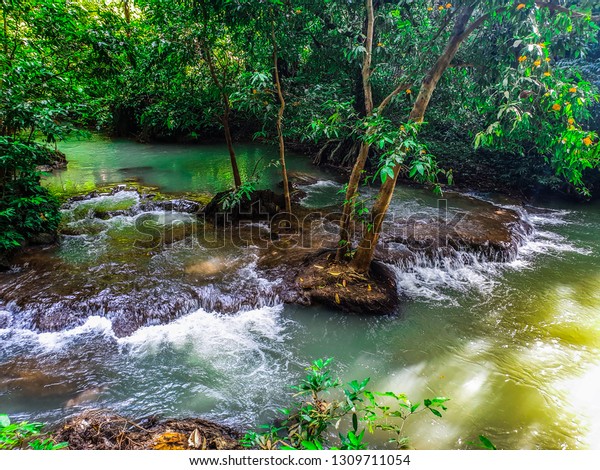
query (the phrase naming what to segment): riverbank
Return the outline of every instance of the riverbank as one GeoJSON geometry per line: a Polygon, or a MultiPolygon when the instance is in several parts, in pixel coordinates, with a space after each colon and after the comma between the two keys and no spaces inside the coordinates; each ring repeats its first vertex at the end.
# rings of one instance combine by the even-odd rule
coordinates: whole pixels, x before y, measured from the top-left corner
{"type": "Polygon", "coordinates": [[[89,410],[70,419],[53,432],[53,439],[58,442],[67,442],[69,450],[234,450],[242,448],[239,442],[241,434],[232,428],[198,418],[161,420],[156,417],[152,417],[136,421],[101,410],[89,410]]]}

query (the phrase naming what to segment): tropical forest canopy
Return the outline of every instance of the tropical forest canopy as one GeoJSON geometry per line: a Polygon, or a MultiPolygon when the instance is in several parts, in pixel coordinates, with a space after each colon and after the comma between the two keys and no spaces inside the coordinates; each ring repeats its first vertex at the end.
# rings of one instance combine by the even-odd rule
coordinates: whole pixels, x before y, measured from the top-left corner
{"type": "MultiPolygon", "coordinates": [[[[224,189],[252,190],[235,169],[235,140],[254,138],[279,144],[282,167],[285,168],[285,144],[301,144],[321,153],[325,163],[352,168],[345,199],[354,203],[363,171],[368,171],[380,188],[373,206],[364,209],[370,221],[353,263],[359,271],[368,266],[384,214],[398,178],[412,178],[439,187],[470,172],[477,173],[481,158],[487,158],[486,177],[500,182],[539,185],[589,196],[595,189],[600,158],[597,133],[600,50],[597,43],[600,6],[595,0],[460,0],[456,2],[399,0],[2,0],[0,38],[0,187],[0,248],[17,247],[29,234],[55,230],[59,218],[57,200],[40,184],[36,166],[56,160],[55,144],[69,135],[95,130],[145,141],[226,139],[230,152],[235,181],[223,182],[224,189]]],[[[340,243],[344,245],[344,230],[356,204],[345,204],[340,243]]]]}

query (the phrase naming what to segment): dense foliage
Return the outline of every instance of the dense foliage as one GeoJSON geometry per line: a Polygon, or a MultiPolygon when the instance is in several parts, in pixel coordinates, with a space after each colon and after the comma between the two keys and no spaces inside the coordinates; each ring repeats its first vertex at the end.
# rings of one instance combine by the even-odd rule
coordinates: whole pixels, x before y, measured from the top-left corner
{"type": "Polygon", "coordinates": [[[51,164],[56,157],[52,151],[41,145],[31,142],[27,143],[19,140],[0,136],[0,250],[8,250],[18,246],[25,240],[38,234],[52,232],[56,230],[59,220],[58,201],[48,190],[40,185],[39,174],[36,169],[38,165],[51,164]]]}
{"type": "MultiPolygon", "coordinates": [[[[51,198],[35,183],[41,143],[52,145],[76,129],[93,128],[140,139],[221,139],[223,130],[230,152],[236,188],[249,189],[236,170],[234,140],[251,137],[280,143],[281,165],[285,169],[285,142],[313,143],[325,150],[317,155],[320,162],[351,167],[363,154],[367,160],[354,170],[371,169],[379,183],[405,176],[439,184],[451,182],[453,177],[462,182],[493,180],[530,187],[539,184],[591,194],[600,160],[597,133],[598,6],[593,1],[491,0],[428,1],[396,0],[2,0],[0,38],[0,135],[2,139],[3,197],[0,216],[11,235],[2,236],[2,248],[17,244],[31,232],[51,230],[55,224],[51,198]],[[482,157],[491,156],[484,178],[477,178],[482,157]],[[496,166],[494,154],[505,164],[496,166]],[[29,214],[16,215],[24,206],[29,214]],[[12,198],[27,199],[21,205],[12,198]]],[[[352,202],[356,195],[351,182],[348,200],[352,202]]]]}
{"type": "Polygon", "coordinates": [[[3,27],[0,32],[0,148],[0,252],[16,247],[37,234],[55,232],[59,221],[58,202],[40,183],[39,165],[54,165],[62,157],[51,146],[82,124],[96,118],[87,114],[96,109],[85,88],[74,79],[84,79],[77,71],[85,69],[84,64],[89,57],[84,45],[88,44],[86,29],[92,19],[86,9],[71,2],[30,1],[26,2],[4,0],[1,5],[3,27]]]}

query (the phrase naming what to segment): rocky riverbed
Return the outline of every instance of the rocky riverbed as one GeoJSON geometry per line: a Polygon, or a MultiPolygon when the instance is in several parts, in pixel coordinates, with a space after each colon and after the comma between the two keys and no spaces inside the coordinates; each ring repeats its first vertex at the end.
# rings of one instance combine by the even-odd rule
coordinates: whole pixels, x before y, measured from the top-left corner
{"type": "MultiPolygon", "coordinates": [[[[500,262],[512,260],[533,229],[519,211],[456,194],[451,196],[457,206],[468,204],[469,210],[458,209],[447,217],[431,214],[408,218],[397,215],[386,222],[376,256],[378,262],[371,281],[343,275],[343,267],[329,267],[327,258],[337,246],[337,207],[315,209],[296,204],[292,219],[278,215],[282,203],[279,196],[267,190],[257,192],[248,200],[244,200],[234,213],[226,214],[217,207],[224,194],[218,195],[206,205],[194,200],[165,198],[139,188],[117,187],[106,193],[97,192],[70,200],[64,204],[60,240],[57,244],[27,248],[11,262],[12,269],[1,278],[0,293],[4,308],[14,313],[0,318],[4,326],[14,323],[39,331],[55,331],[79,325],[90,315],[108,315],[116,335],[126,335],[143,326],[168,322],[187,312],[198,308],[225,313],[275,304],[280,301],[305,304],[322,303],[352,313],[390,313],[404,293],[395,286],[394,269],[406,269],[422,260],[472,256],[481,260],[500,262]]],[[[312,180],[292,178],[299,186],[314,184],[312,180]]]]}

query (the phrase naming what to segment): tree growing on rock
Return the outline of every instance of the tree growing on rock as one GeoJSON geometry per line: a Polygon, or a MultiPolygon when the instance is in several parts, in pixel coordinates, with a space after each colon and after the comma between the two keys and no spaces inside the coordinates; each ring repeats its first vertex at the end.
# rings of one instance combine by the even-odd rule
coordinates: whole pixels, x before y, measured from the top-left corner
{"type": "MultiPolygon", "coordinates": [[[[420,160],[419,155],[428,153],[418,142],[417,137],[437,85],[466,41],[475,39],[474,32],[483,31],[478,40],[483,40],[486,31],[499,24],[510,26],[509,30],[517,35],[506,54],[517,53],[516,60],[508,65],[501,64],[504,78],[500,84],[489,84],[501,93],[496,94],[497,120],[477,136],[476,145],[501,145],[505,142],[522,138],[524,133],[537,144],[539,152],[544,153],[557,172],[585,193],[581,175],[584,169],[599,166],[600,160],[596,134],[585,130],[578,123],[578,118],[583,117],[593,98],[591,87],[574,74],[564,72],[554,75],[549,65],[555,60],[551,54],[553,38],[564,31],[576,30],[580,34],[589,34],[597,30],[598,16],[571,8],[568,2],[553,2],[535,1],[523,2],[467,1],[456,4],[434,4],[418,7],[438,16],[441,31],[427,40],[433,42],[445,37],[445,44],[441,51],[423,72],[419,92],[410,112],[389,144],[379,172],[382,182],[366,226],[350,265],[357,272],[368,273],[399,175],[408,168],[409,175],[436,176],[420,160]],[[519,89],[525,82],[529,85],[525,93],[519,89]],[[451,27],[450,33],[445,35],[441,32],[451,27]],[[540,123],[546,133],[538,132],[540,123]]],[[[574,42],[572,47],[576,47],[576,37],[567,37],[562,40],[574,42]]]]}

